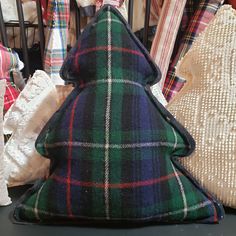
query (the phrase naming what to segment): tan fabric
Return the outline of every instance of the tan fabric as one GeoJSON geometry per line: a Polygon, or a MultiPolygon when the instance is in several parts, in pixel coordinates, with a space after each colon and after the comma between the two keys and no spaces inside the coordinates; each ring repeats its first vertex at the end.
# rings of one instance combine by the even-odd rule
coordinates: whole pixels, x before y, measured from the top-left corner
{"type": "Polygon", "coordinates": [[[65,100],[67,96],[71,93],[74,88],[71,84],[69,85],[56,85],[57,94],[58,100],[58,107],[60,107],[65,100]]]}
{"type": "Polygon", "coordinates": [[[10,198],[8,197],[8,193],[7,188],[4,177],[4,171],[3,152],[4,145],[3,130],[3,109],[4,97],[6,85],[6,81],[4,80],[0,80],[0,206],[4,206],[10,204],[11,202],[10,198]]]}
{"type": "Polygon", "coordinates": [[[194,154],[187,158],[183,158],[181,162],[193,175],[201,184],[211,192],[226,205],[232,207],[236,208],[236,11],[232,9],[229,5],[225,5],[219,10],[214,19],[207,28],[197,39],[192,48],[181,61],[177,67],[177,75],[182,77],[187,80],[187,84],[168,106],[168,108],[176,117],[189,131],[196,140],[196,150],[194,154]]]}
{"type": "MultiPolygon", "coordinates": [[[[133,32],[139,31],[140,29],[144,28],[145,13],[146,5],[146,0],[136,0],[134,1],[133,10],[133,21],[132,28],[133,32]]],[[[151,3],[151,13],[149,21],[149,26],[153,26],[158,24],[158,20],[161,12],[161,8],[163,3],[163,0],[152,0],[151,3]]]]}
{"type": "Polygon", "coordinates": [[[4,133],[7,134],[12,133],[11,137],[5,147],[4,156],[5,166],[5,178],[7,181],[9,186],[21,185],[47,176],[49,167],[49,160],[41,157],[37,152],[35,148],[35,141],[39,133],[52,115],[59,107],[65,98],[67,94],[71,91],[70,86],[66,86],[65,89],[61,85],[58,93],[55,86],[46,73],[38,70],[28,82],[24,89],[10,109],[5,115],[4,120],[4,133]]]}

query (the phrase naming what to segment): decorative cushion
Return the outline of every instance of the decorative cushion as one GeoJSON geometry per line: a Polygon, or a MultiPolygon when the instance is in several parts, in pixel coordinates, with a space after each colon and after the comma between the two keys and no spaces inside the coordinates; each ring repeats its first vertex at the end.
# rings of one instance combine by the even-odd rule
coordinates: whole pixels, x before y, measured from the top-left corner
{"type": "Polygon", "coordinates": [[[126,22],[115,8],[105,5],[98,13],[91,23],[86,27],[78,41],[77,45],[72,49],[64,63],[61,73],[63,79],[76,82],[78,86],[73,90],[59,110],[55,113],[41,132],[36,141],[36,148],[39,153],[51,160],[50,177],[45,181],[40,182],[27,192],[15,209],[14,216],[16,221],[36,222],[45,223],[78,223],[88,220],[93,220],[111,222],[143,222],[153,221],[160,222],[174,222],[193,221],[216,222],[222,217],[223,211],[220,205],[214,198],[204,191],[178,163],[177,158],[189,155],[194,149],[194,141],[188,133],[158,101],[151,95],[149,87],[160,78],[160,73],[145,49],[133,34],[126,22]]]}
{"type": "Polygon", "coordinates": [[[10,204],[11,202],[10,198],[8,196],[7,186],[4,177],[3,152],[4,147],[3,128],[3,103],[5,90],[6,82],[5,80],[0,80],[0,206],[4,206],[10,204]]]}
{"type": "Polygon", "coordinates": [[[35,149],[35,141],[39,133],[47,121],[58,108],[58,102],[57,91],[51,80],[45,72],[38,70],[28,82],[16,101],[10,109],[5,115],[4,120],[4,133],[8,134],[12,133],[11,137],[6,144],[4,153],[5,169],[5,178],[7,181],[9,186],[21,185],[47,176],[49,167],[49,160],[41,157],[35,149]]]}
{"type": "Polygon", "coordinates": [[[177,74],[187,80],[187,84],[183,89],[169,105],[168,109],[175,114],[178,119],[189,129],[196,141],[196,150],[190,157],[181,159],[181,164],[194,175],[201,184],[210,191],[227,206],[236,208],[236,114],[236,56],[235,52],[236,48],[236,11],[232,9],[229,5],[225,5],[219,11],[208,27],[196,41],[193,46],[179,64],[177,70],[177,74]]]}

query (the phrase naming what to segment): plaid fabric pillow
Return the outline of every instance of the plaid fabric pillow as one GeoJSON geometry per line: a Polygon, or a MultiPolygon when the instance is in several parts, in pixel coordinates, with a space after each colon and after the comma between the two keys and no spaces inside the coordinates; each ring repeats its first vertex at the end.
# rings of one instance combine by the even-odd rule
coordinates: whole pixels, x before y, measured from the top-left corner
{"type": "Polygon", "coordinates": [[[86,27],[77,44],[72,50],[64,63],[61,73],[65,80],[76,81],[78,85],[67,98],[65,102],[49,121],[40,134],[36,142],[36,147],[39,153],[50,159],[52,164],[49,178],[45,181],[39,183],[29,190],[15,209],[14,216],[17,221],[22,221],[47,223],[78,223],[88,220],[114,222],[145,222],[149,221],[164,222],[180,222],[197,220],[207,222],[217,222],[222,216],[223,212],[221,206],[199,186],[183,168],[178,164],[177,157],[189,155],[194,149],[194,141],[188,133],[173,117],[151,94],[147,84],[152,84],[160,78],[160,73],[144,48],[138,41],[118,11],[110,6],[105,6],[98,13],[93,21],[86,27]]]}

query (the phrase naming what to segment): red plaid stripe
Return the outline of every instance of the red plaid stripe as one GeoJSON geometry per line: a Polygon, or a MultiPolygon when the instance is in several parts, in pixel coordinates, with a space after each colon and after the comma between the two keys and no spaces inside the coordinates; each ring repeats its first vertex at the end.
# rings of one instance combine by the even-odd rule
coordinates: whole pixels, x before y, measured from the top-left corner
{"type": "MultiPolygon", "coordinates": [[[[171,174],[163,176],[159,178],[146,180],[144,181],[140,181],[124,183],[108,183],[108,184],[93,182],[88,182],[75,180],[71,179],[70,182],[70,184],[77,186],[86,187],[105,188],[106,187],[116,189],[135,188],[141,187],[143,186],[147,186],[160,183],[161,182],[165,181],[172,178],[176,178],[176,174],[175,173],[171,173],[171,174]]],[[[61,183],[65,183],[64,184],[68,183],[68,180],[59,176],[55,175],[54,174],[51,178],[61,183]]],[[[181,172],[177,172],[178,176],[182,176],[183,175],[181,172]]]]}
{"type": "MultiPolygon", "coordinates": [[[[72,152],[72,145],[69,145],[68,150],[68,160],[67,177],[67,209],[69,217],[73,217],[71,203],[71,170],[72,152]]],[[[73,127],[75,114],[75,110],[77,105],[77,103],[79,99],[79,95],[78,95],[75,100],[73,106],[71,113],[70,121],[69,132],[69,139],[71,143],[73,140],[73,127]]]]}

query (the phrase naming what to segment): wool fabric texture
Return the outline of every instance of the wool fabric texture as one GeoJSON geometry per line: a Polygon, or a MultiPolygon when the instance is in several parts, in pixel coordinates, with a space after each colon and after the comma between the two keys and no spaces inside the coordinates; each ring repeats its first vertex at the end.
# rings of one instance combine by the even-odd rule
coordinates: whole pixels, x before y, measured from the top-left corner
{"type": "Polygon", "coordinates": [[[77,86],[68,97],[60,109],[56,112],[43,129],[36,141],[36,148],[39,153],[51,160],[50,176],[47,180],[39,183],[29,190],[16,207],[14,213],[15,220],[28,222],[78,224],[83,221],[94,220],[98,222],[146,222],[150,221],[171,223],[188,221],[217,222],[222,216],[223,212],[221,206],[214,198],[204,191],[178,163],[177,158],[189,155],[194,149],[194,141],[188,133],[173,117],[152,95],[148,87],[160,79],[160,72],[151,59],[148,53],[131,31],[125,20],[117,10],[109,5],[105,5],[98,13],[92,22],[85,28],[76,45],[71,51],[65,61],[60,74],[64,80],[76,82],[77,86]]]}
{"type": "Polygon", "coordinates": [[[0,206],[3,206],[8,205],[11,203],[11,199],[9,198],[8,193],[7,187],[4,176],[4,172],[3,153],[4,146],[3,129],[3,109],[4,97],[6,82],[5,80],[0,80],[0,206]]]}
{"type": "Polygon", "coordinates": [[[168,102],[181,90],[185,83],[185,80],[184,80],[175,75],[175,68],[178,62],[187,52],[191,48],[192,44],[203,30],[206,28],[209,23],[214,17],[214,16],[222,4],[223,0],[199,0],[201,1],[188,0],[186,4],[186,9],[181,23],[181,27],[185,27],[187,23],[186,31],[184,29],[184,33],[180,39],[176,41],[174,50],[174,54],[172,54],[172,58],[169,67],[162,92],[163,92],[164,96],[168,102]]]}
{"type": "Polygon", "coordinates": [[[196,150],[190,157],[181,159],[180,162],[202,185],[216,196],[225,205],[236,209],[236,143],[235,128],[236,112],[235,99],[236,89],[235,84],[236,72],[235,68],[236,64],[236,56],[235,52],[236,46],[236,11],[232,9],[229,5],[225,5],[219,11],[214,19],[203,33],[198,38],[190,50],[178,65],[177,70],[177,75],[185,79],[187,83],[183,89],[173,100],[167,107],[190,131],[196,141],[196,150]]]}

